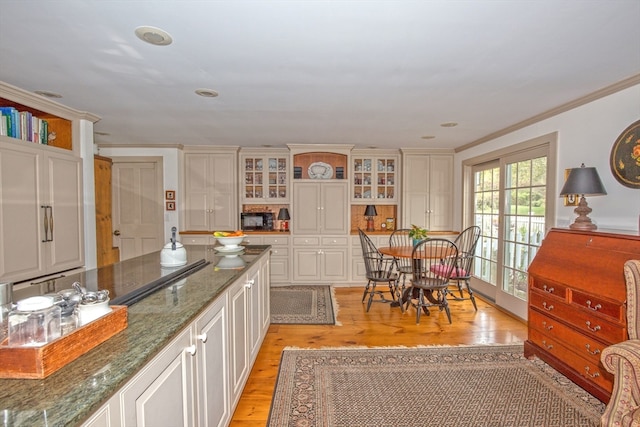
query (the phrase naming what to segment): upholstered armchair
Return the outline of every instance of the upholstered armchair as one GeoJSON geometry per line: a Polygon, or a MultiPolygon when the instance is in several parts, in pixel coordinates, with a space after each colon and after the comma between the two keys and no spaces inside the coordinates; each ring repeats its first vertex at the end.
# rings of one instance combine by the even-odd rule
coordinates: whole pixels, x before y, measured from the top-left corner
{"type": "Polygon", "coordinates": [[[640,426],[640,291],[640,260],[630,260],[625,263],[624,270],[627,292],[627,319],[629,340],[604,348],[601,358],[604,367],[614,375],[614,385],[611,398],[601,419],[602,427],[615,426],[640,426]]]}

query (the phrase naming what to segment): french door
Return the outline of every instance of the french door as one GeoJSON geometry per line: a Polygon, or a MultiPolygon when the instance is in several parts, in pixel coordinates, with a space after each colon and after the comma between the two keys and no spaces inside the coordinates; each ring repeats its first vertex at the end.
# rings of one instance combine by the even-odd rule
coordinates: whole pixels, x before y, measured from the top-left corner
{"type": "Polygon", "coordinates": [[[527,269],[536,254],[551,220],[555,204],[547,190],[555,187],[555,168],[551,167],[549,144],[545,144],[533,148],[500,154],[497,158],[470,166],[466,178],[468,223],[480,226],[481,236],[477,246],[472,285],[477,291],[491,299],[498,305],[522,318],[527,319],[527,295],[528,280],[527,269]]]}

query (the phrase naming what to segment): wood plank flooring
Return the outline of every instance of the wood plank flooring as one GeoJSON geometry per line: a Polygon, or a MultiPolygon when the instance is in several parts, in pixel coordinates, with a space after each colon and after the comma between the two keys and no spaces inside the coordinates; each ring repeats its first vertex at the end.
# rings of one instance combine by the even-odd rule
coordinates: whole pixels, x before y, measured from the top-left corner
{"type": "Polygon", "coordinates": [[[420,325],[415,324],[416,312],[412,307],[404,314],[397,308],[385,303],[374,303],[367,314],[365,304],[361,303],[363,287],[335,287],[335,295],[339,307],[337,319],[343,325],[271,325],[263,343],[254,366],[232,419],[231,426],[264,426],[267,421],[282,350],[288,346],[307,348],[354,346],[397,346],[520,343],[527,339],[527,327],[523,321],[510,315],[476,297],[479,311],[475,312],[470,301],[450,302],[453,323],[449,324],[445,313],[433,308],[430,316],[422,315],[420,325]]]}

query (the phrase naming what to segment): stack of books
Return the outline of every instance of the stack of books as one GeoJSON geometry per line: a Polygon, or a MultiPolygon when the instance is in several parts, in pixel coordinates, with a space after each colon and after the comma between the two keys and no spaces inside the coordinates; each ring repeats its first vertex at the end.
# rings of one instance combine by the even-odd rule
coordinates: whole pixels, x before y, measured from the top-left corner
{"type": "Polygon", "coordinates": [[[0,107],[0,136],[6,136],[31,142],[42,144],[48,144],[48,121],[34,116],[30,111],[19,111],[14,107],[0,107]]]}

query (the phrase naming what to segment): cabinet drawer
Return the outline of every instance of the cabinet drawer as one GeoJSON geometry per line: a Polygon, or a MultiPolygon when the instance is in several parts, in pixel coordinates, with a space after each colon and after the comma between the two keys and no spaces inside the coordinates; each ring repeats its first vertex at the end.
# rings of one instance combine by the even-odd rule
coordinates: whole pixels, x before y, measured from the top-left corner
{"type": "Polygon", "coordinates": [[[528,339],[552,355],[561,360],[577,373],[589,381],[598,385],[606,390],[610,393],[613,385],[613,377],[600,363],[585,359],[564,346],[561,342],[549,337],[542,333],[536,330],[530,330],[528,339]]]}
{"type": "Polygon", "coordinates": [[[262,236],[250,235],[246,235],[242,243],[244,245],[261,245],[265,243],[263,243],[264,237],[262,236]]]}
{"type": "Polygon", "coordinates": [[[280,245],[288,245],[289,243],[289,237],[287,236],[264,236],[263,239],[265,245],[269,245],[273,246],[280,245]]]}
{"type": "Polygon", "coordinates": [[[306,237],[294,237],[293,242],[294,245],[299,246],[319,246],[320,242],[320,238],[316,236],[308,236],[306,237]]]}
{"type": "Polygon", "coordinates": [[[548,282],[535,277],[532,281],[531,287],[544,293],[558,297],[562,299],[567,299],[567,287],[563,285],[555,283],[548,282]]]}
{"type": "Polygon", "coordinates": [[[348,238],[346,237],[322,237],[322,245],[325,246],[347,246],[348,244],[348,238]]]}
{"type": "Polygon", "coordinates": [[[288,257],[289,255],[289,248],[287,247],[272,247],[271,249],[271,253],[272,257],[288,257]]]}
{"type": "Polygon", "coordinates": [[[575,290],[571,290],[571,302],[580,307],[596,312],[601,315],[610,317],[616,321],[625,321],[626,317],[625,307],[623,303],[614,302],[575,290]]]}
{"type": "Polygon", "coordinates": [[[540,295],[536,292],[530,292],[530,307],[534,307],[538,311],[556,319],[561,319],[567,323],[575,326],[578,330],[604,342],[611,344],[623,341],[627,339],[627,333],[625,325],[612,323],[596,313],[590,313],[545,295],[540,295]]]}
{"type": "Polygon", "coordinates": [[[606,346],[600,342],[575,330],[556,320],[546,316],[533,310],[529,310],[529,327],[535,329],[540,333],[548,337],[564,344],[578,354],[596,364],[600,363],[600,358],[602,351],[606,346]]]}
{"type": "Polygon", "coordinates": [[[185,244],[186,245],[206,245],[211,244],[213,243],[209,237],[210,236],[187,236],[183,235],[181,238],[181,243],[185,244]]]}

